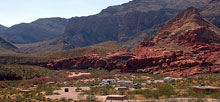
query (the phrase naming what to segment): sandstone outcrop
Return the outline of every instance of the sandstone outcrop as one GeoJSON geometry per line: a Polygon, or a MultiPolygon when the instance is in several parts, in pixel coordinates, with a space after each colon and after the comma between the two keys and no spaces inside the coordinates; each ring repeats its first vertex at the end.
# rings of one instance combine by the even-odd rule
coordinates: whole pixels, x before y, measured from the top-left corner
{"type": "Polygon", "coordinates": [[[220,44],[219,46],[220,38],[220,29],[216,27],[207,21],[202,18],[197,9],[191,7],[186,10],[173,19],[169,22],[157,33],[153,41],[149,42],[141,42],[138,47],[131,52],[128,51],[112,53],[108,53],[105,57],[101,57],[95,54],[93,54],[71,58],[62,59],[56,60],[50,62],[46,62],[32,63],[32,64],[53,69],[85,69],[94,68],[98,69],[102,68],[108,70],[119,69],[124,72],[145,72],[153,74],[167,74],[175,76],[186,76],[198,74],[211,73],[220,73],[220,44]]]}

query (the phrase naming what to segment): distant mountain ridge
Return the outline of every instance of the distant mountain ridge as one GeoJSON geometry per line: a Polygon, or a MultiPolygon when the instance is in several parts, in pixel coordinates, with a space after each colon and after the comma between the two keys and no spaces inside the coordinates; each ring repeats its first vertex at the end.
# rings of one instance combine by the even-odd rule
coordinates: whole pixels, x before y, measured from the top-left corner
{"type": "Polygon", "coordinates": [[[211,1],[200,8],[199,9],[199,10],[201,14],[202,15],[209,21],[215,25],[220,28],[220,0],[213,0],[211,1]]]}
{"type": "MultiPolygon", "coordinates": [[[[121,5],[108,7],[107,9],[102,10],[99,14],[91,16],[85,17],[74,17],[70,19],[67,25],[64,33],[65,41],[70,43],[77,47],[81,47],[90,45],[110,40],[111,41],[115,41],[123,45],[129,45],[134,48],[133,44],[128,44],[130,39],[134,38],[140,35],[138,34],[147,30],[152,31],[147,33],[153,34],[155,30],[151,29],[156,26],[163,25],[167,21],[176,15],[176,14],[190,6],[200,7],[205,4],[209,0],[133,0],[133,1],[121,5]]],[[[138,41],[135,40],[134,42],[145,40],[140,37],[142,39],[137,39],[138,41]]],[[[159,28],[155,28],[156,30],[159,28]]]]}
{"type": "Polygon", "coordinates": [[[87,46],[107,41],[111,41],[115,42],[123,47],[131,49],[137,47],[140,42],[145,41],[149,41],[153,39],[154,35],[160,28],[164,26],[167,21],[176,16],[179,12],[183,11],[186,7],[193,6],[199,9],[199,13],[212,23],[219,27],[220,21],[219,12],[219,0],[134,0],[127,3],[120,5],[115,6],[111,6],[101,11],[99,14],[90,16],[82,17],[74,17],[69,20],[62,18],[51,18],[41,19],[28,24],[20,24],[13,26],[8,29],[4,35],[10,42],[15,43],[18,47],[24,53],[38,53],[54,51],[58,51],[87,46]]]}
{"type": "Polygon", "coordinates": [[[5,33],[5,32],[7,28],[7,27],[4,26],[0,24],[0,35],[4,33],[5,33]]]}
{"type": "Polygon", "coordinates": [[[15,25],[7,29],[3,35],[8,40],[16,44],[25,44],[38,42],[53,39],[59,37],[62,35],[65,28],[66,24],[68,20],[64,18],[41,18],[43,19],[39,19],[30,23],[23,23],[15,25]]]}
{"type": "MultiPolygon", "coordinates": [[[[204,19],[197,9],[193,7],[189,7],[189,8],[180,13],[175,17],[168,21],[156,34],[153,40],[148,42],[141,42],[137,48],[130,52],[126,50],[118,51],[111,53],[107,53],[106,56],[101,56],[96,54],[92,51],[93,54],[89,54],[83,55],[81,52],[85,50],[77,51],[74,53],[65,53],[66,51],[61,52],[60,54],[56,53],[55,55],[59,55],[63,56],[69,54],[81,53],[81,56],[74,56],[70,58],[66,57],[66,58],[57,59],[49,61],[39,62],[30,62],[24,64],[42,66],[51,69],[103,69],[111,71],[116,69],[125,72],[142,72],[152,74],[163,74],[171,76],[190,76],[200,74],[205,74],[220,73],[219,61],[220,63],[220,29],[212,24],[208,21],[204,19]]],[[[108,44],[107,47],[111,47],[112,43],[108,44]]],[[[90,49],[86,51],[91,51],[90,49]]],[[[72,52],[73,50],[69,50],[72,52]]],[[[46,54],[45,56],[50,54],[46,54]]],[[[115,48],[118,49],[118,47],[115,48]]]]}
{"type": "Polygon", "coordinates": [[[191,6],[201,7],[202,6],[210,0],[134,0],[127,3],[123,3],[125,4],[115,6],[111,6],[101,11],[99,15],[119,15],[124,14],[135,11],[145,12],[146,13],[150,11],[157,11],[164,8],[172,9],[176,9],[183,10],[191,6]]]}

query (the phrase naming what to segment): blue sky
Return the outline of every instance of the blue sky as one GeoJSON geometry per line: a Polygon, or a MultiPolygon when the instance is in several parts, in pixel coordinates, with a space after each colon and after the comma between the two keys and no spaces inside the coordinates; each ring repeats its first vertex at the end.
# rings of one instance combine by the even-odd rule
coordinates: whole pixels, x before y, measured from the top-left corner
{"type": "Polygon", "coordinates": [[[24,23],[22,22],[28,23],[35,20],[39,18],[56,17],[60,17],[69,18],[77,16],[86,16],[95,14],[99,13],[102,9],[106,8],[109,6],[125,3],[132,0],[0,0],[0,24],[4,25],[9,27],[15,24],[24,23]]]}

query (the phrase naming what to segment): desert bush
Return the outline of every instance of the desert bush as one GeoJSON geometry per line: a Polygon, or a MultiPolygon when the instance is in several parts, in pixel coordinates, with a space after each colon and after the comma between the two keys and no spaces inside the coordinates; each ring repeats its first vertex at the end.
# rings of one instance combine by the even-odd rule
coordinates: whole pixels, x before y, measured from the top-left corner
{"type": "Polygon", "coordinates": [[[0,80],[22,80],[22,76],[20,76],[16,73],[14,72],[10,69],[6,68],[1,68],[0,66],[0,80]]]}
{"type": "Polygon", "coordinates": [[[220,99],[220,92],[216,92],[212,93],[211,97],[216,99],[220,99]]]}
{"type": "Polygon", "coordinates": [[[44,84],[48,82],[53,81],[51,78],[45,77],[41,77],[37,78],[33,78],[32,80],[33,84],[36,84],[34,85],[39,84],[44,84]]]}
{"type": "Polygon", "coordinates": [[[51,59],[44,57],[28,57],[24,55],[13,54],[9,55],[10,54],[6,55],[0,55],[0,64],[17,64],[30,62],[43,61],[47,61],[51,59]]]}
{"type": "Polygon", "coordinates": [[[4,81],[0,81],[0,88],[4,88],[8,87],[8,83],[7,85],[4,81]]]}
{"type": "Polygon", "coordinates": [[[96,97],[92,95],[89,95],[87,96],[85,101],[88,102],[99,102],[97,98],[96,97]]]}
{"type": "Polygon", "coordinates": [[[91,86],[90,91],[85,91],[84,94],[95,95],[96,94],[103,95],[107,95],[115,93],[114,92],[114,88],[112,86],[108,85],[104,87],[92,87],[91,86]]]}
{"type": "Polygon", "coordinates": [[[194,97],[197,98],[204,98],[205,97],[205,93],[203,91],[199,92],[195,91],[191,88],[187,89],[188,96],[194,97]]]}
{"type": "Polygon", "coordinates": [[[154,95],[156,95],[154,92],[154,91],[148,89],[144,89],[146,90],[140,91],[137,93],[141,94],[146,98],[154,98],[157,97],[155,98],[159,97],[154,95]]]}
{"type": "Polygon", "coordinates": [[[62,98],[58,101],[63,102],[68,102],[68,99],[64,98],[62,98]]]}
{"type": "Polygon", "coordinates": [[[165,96],[170,97],[171,95],[175,95],[176,94],[175,90],[171,85],[167,84],[161,84],[158,88],[154,93],[157,95],[161,96],[165,96]]]}
{"type": "Polygon", "coordinates": [[[35,85],[30,82],[26,81],[23,81],[19,83],[19,86],[26,87],[33,87],[35,85]]]}
{"type": "Polygon", "coordinates": [[[40,77],[51,76],[52,74],[56,74],[56,72],[55,71],[40,67],[36,66],[22,65],[4,65],[0,66],[0,76],[1,76],[0,80],[1,80],[3,75],[3,78],[10,78],[11,80],[15,79],[13,80],[21,80],[22,78],[25,79],[31,79],[35,77],[40,77]]]}
{"type": "Polygon", "coordinates": [[[84,95],[85,94],[81,93],[79,95],[78,93],[77,99],[78,97],[78,101],[81,101],[79,102],[83,101],[84,97],[84,95]]]}
{"type": "Polygon", "coordinates": [[[177,93],[175,92],[173,87],[167,84],[162,84],[159,86],[158,87],[156,90],[153,90],[148,89],[140,90],[142,89],[131,92],[129,92],[130,94],[137,95],[137,94],[142,95],[146,98],[156,98],[157,99],[162,96],[171,97],[169,96],[174,95],[177,93]]]}
{"type": "Polygon", "coordinates": [[[102,75],[98,78],[101,79],[109,79],[113,78],[113,74],[105,74],[107,75],[102,75]]]}
{"type": "Polygon", "coordinates": [[[136,84],[133,88],[137,89],[141,89],[143,86],[139,84],[137,86],[136,84]]]}
{"type": "Polygon", "coordinates": [[[36,92],[41,92],[45,91],[46,93],[46,95],[52,95],[54,90],[56,90],[56,88],[54,87],[49,86],[51,85],[43,84],[39,84],[38,86],[37,84],[36,92]]]}
{"type": "Polygon", "coordinates": [[[77,92],[81,91],[83,89],[79,87],[78,87],[74,90],[77,92]]]}
{"type": "Polygon", "coordinates": [[[80,75],[82,76],[71,77],[63,79],[66,81],[72,81],[82,79],[89,79],[94,77],[91,75],[80,75]]]}
{"type": "Polygon", "coordinates": [[[114,70],[113,70],[109,73],[117,74],[121,73],[121,70],[120,69],[116,69],[114,70]]]}

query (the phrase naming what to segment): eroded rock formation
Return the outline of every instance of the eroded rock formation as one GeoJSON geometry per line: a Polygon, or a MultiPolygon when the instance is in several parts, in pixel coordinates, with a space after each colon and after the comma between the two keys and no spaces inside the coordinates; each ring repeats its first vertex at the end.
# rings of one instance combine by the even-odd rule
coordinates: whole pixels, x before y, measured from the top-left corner
{"type": "Polygon", "coordinates": [[[207,21],[203,19],[199,13],[196,8],[191,7],[186,10],[174,18],[165,25],[156,35],[152,42],[143,42],[135,49],[131,52],[122,52],[110,53],[105,56],[107,57],[101,57],[97,55],[93,54],[71,58],[61,59],[48,62],[30,63],[31,64],[49,68],[54,69],[83,69],[94,68],[98,69],[103,68],[108,70],[119,69],[124,72],[135,72],[140,71],[155,74],[167,74],[175,76],[186,76],[205,73],[216,73],[220,72],[220,44],[219,46],[220,38],[220,29],[216,27],[207,21]]]}

